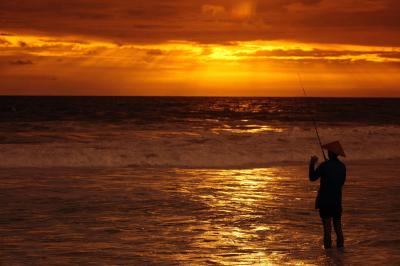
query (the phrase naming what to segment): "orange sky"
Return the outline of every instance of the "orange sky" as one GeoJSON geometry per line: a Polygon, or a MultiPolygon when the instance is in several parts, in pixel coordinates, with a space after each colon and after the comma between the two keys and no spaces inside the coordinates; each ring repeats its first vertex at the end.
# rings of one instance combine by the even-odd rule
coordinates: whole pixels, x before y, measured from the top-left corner
{"type": "Polygon", "coordinates": [[[126,1],[120,0],[16,0],[0,2],[0,94],[5,95],[221,95],[244,96],[301,96],[298,78],[299,72],[310,96],[391,96],[400,97],[400,19],[400,1],[394,0],[253,0],[219,0],[213,1],[191,0],[145,0],[126,1]]]}

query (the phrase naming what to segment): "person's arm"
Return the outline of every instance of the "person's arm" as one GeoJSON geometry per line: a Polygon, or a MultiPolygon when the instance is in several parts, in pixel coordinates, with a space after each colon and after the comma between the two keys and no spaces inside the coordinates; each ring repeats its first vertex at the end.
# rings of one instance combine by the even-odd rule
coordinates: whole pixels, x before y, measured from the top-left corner
{"type": "Polygon", "coordinates": [[[312,181],[316,181],[320,176],[319,172],[319,168],[315,169],[315,166],[318,160],[318,157],[314,156],[312,156],[310,160],[309,169],[309,180],[312,181]]]}

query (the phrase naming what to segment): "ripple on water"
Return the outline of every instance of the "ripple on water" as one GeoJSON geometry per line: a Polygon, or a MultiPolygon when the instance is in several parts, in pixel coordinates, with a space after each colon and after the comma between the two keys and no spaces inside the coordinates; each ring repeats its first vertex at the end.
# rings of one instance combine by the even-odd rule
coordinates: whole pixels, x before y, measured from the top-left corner
{"type": "Polygon", "coordinates": [[[399,232],[400,212],[398,206],[400,191],[395,182],[400,172],[397,165],[381,166],[349,165],[350,172],[344,192],[344,227],[346,242],[346,249],[324,251],[321,247],[321,227],[318,215],[313,209],[316,184],[309,183],[306,177],[307,166],[285,166],[261,169],[239,169],[213,170],[135,168],[109,169],[0,169],[0,176],[0,225],[1,247],[0,262],[4,264],[53,264],[61,262],[67,264],[123,264],[162,265],[197,264],[236,265],[260,264],[280,265],[284,264],[315,265],[345,264],[362,265],[367,257],[369,262],[384,265],[400,262],[398,249],[400,240],[393,232],[399,232]],[[379,199],[363,204],[364,200],[378,195],[379,199]],[[385,173],[377,177],[370,173],[385,173]]]}

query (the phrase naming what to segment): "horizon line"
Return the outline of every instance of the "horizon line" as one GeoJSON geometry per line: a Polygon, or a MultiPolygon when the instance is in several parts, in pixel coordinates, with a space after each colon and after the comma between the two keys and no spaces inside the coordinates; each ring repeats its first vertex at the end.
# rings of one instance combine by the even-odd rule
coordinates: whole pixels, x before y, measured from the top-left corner
{"type": "Polygon", "coordinates": [[[30,94],[22,95],[4,95],[0,94],[0,97],[125,97],[148,98],[152,98],[150,97],[159,98],[336,98],[341,99],[339,98],[346,99],[344,98],[353,99],[400,99],[400,96],[300,96],[254,96],[246,95],[242,96],[234,95],[178,95],[65,95],[61,94],[57,95],[28,95],[30,94]]]}

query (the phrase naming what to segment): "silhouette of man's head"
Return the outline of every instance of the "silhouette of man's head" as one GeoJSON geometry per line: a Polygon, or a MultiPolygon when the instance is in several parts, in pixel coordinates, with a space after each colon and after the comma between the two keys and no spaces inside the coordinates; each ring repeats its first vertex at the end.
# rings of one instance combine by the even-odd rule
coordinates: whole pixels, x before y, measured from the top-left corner
{"type": "Polygon", "coordinates": [[[338,155],[331,151],[328,151],[328,155],[329,159],[337,159],[338,155]]]}

